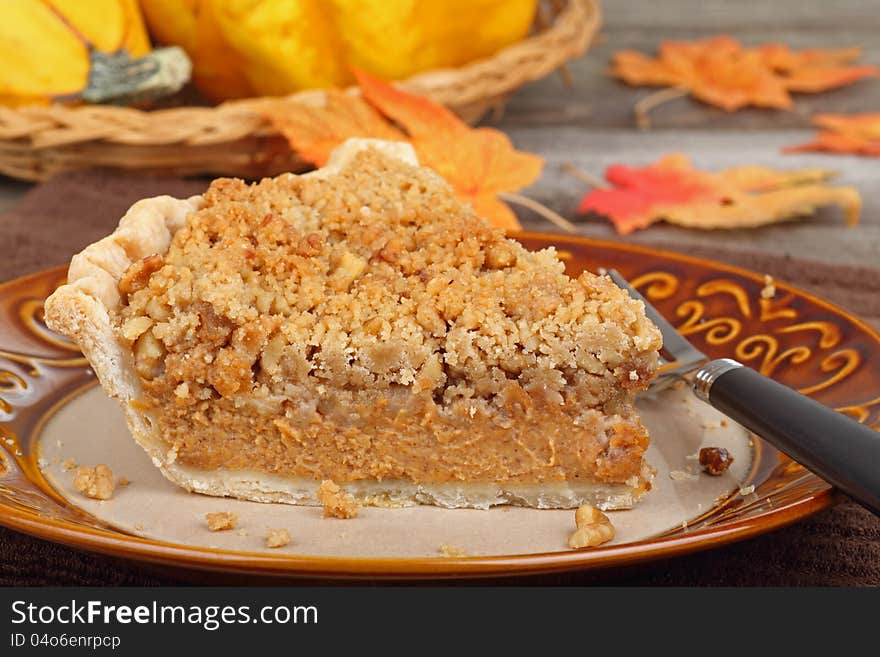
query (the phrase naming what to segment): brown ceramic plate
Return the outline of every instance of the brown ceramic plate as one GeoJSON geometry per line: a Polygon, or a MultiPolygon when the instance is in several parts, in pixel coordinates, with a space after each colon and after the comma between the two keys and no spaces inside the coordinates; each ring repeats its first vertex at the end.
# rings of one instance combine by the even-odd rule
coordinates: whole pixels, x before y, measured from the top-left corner
{"type": "MultiPolygon", "coordinates": [[[[317,509],[216,499],[186,493],[164,482],[134,445],[77,349],[47,330],[42,320],[42,301],[63,279],[65,270],[59,268],[3,284],[0,294],[0,524],[38,537],[84,549],[186,571],[198,570],[271,577],[396,578],[480,577],[584,569],[606,569],[719,546],[787,525],[834,503],[830,486],[756,437],[751,438],[732,426],[720,433],[712,410],[682,392],[677,399],[646,399],[643,411],[651,418],[657,486],[636,509],[613,514],[619,537],[601,548],[572,552],[563,544],[573,525],[571,511],[398,509],[369,509],[353,521],[321,520],[317,509]],[[68,449],[71,457],[106,461],[133,482],[107,502],[93,502],[70,491],[71,474],[63,462],[68,449]],[[698,474],[686,456],[700,444],[727,444],[738,453],[737,469],[721,480],[698,474]],[[235,508],[244,522],[240,531],[211,534],[201,524],[204,511],[235,508]],[[266,529],[287,525],[295,539],[283,550],[266,550],[261,543],[266,529]],[[453,551],[463,550],[469,557],[441,555],[437,548],[445,536],[453,551]]],[[[522,234],[518,238],[532,250],[554,245],[572,275],[586,269],[617,268],[700,348],[712,357],[733,357],[873,427],[880,427],[880,335],[852,315],[797,289],[778,282],[774,298],[762,299],[763,275],[707,261],[628,245],[552,235],[522,234]]]]}

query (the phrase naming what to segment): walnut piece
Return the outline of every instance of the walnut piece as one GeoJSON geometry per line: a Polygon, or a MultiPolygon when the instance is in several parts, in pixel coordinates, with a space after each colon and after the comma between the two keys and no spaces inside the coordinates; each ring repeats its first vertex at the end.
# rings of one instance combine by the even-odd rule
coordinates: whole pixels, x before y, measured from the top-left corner
{"type": "Polygon", "coordinates": [[[133,349],[135,360],[135,366],[139,375],[148,380],[155,378],[159,373],[161,369],[161,364],[166,354],[166,350],[163,343],[159,341],[151,331],[147,331],[140,336],[134,344],[133,349]]]}
{"type": "Polygon", "coordinates": [[[85,496],[93,499],[106,500],[111,498],[116,485],[112,471],[107,465],[101,464],[94,466],[82,466],[77,468],[73,482],[74,488],[85,496]]]}
{"type": "Polygon", "coordinates": [[[164,261],[163,257],[157,254],[153,254],[139,260],[131,264],[123,274],[118,283],[118,290],[123,296],[127,296],[146,287],[152,274],[160,269],[164,266],[164,261]]]}
{"type": "Polygon", "coordinates": [[[582,505],[576,511],[575,515],[576,531],[569,537],[568,546],[573,549],[579,549],[587,547],[595,547],[613,539],[615,535],[615,531],[608,516],[592,505],[582,505]]]}
{"type": "Polygon", "coordinates": [[[126,321],[121,328],[121,332],[124,338],[133,342],[137,339],[153,326],[154,322],[152,318],[147,316],[139,316],[126,321]]]}
{"type": "Polygon", "coordinates": [[[291,540],[289,533],[286,529],[273,529],[268,532],[266,539],[266,547],[271,548],[278,548],[283,547],[289,544],[291,540]]]}
{"type": "Polygon", "coordinates": [[[323,506],[323,518],[333,517],[343,519],[347,519],[355,517],[358,511],[358,505],[353,496],[347,493],[331,480],[323,480],[317,491],[317,495],[319,500],[323,506]]]}
{"type": "Polygon", "coordinates": [[[734,457],[730,454],[728,450],[722,447],[707,447],[700,449],[699,456],[699,462],[705,472],[710,475],[715,476],[719,476],[725,472],[734,461],[734,457]]]}
{"type": "Polygon", "coordinates": [[[207,513],[205,516],[209,530],[214,532],[234,529],[237,521],[237,514],[229,512],[217,512],[215,513],[207,513]]]}
{"type": "Polygon", "coordinates": [[[345,251],[340,259],[335,270],[332,274],[330,280],[331,286],[338,291],[348,290],[353,282],[363,273],[367,266],[367,261],[349,251],[345,251]]]}

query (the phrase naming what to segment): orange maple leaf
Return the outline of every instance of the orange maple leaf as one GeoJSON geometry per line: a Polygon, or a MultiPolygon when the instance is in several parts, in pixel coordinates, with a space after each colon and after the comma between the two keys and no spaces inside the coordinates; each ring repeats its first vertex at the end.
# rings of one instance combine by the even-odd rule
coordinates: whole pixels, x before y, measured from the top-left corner
{"type": "Polygon", "coordinates": [[[825,129],[818,132],[814,141],[790,147],[784,148],[785,152],[821,151],[869,156],[880,157],[880,113],[866,113],[856,115],[822,114],[815,116],[811,121],[816,125],[825,129]]]}
{"type": "Polygon", "coordinates": [[[360,97],[342,91],[330,89],[326,91],[323,105],[299,104],[293,112],[289,103],[279,104],[266,110],[266,114],[283,136],[295,146],[296,151],[306,160],[320,167],[325,165],[333,149],[350,137],[371,137],[394,141],[406,141],[406,136],[385,120],[382,115],[360,97]]]}
{"type": "Polygon", "coordinates": [[[632,85],[672,86],[682,88],[698,98],[728,111],[732,111],[748,105],[767,107],[786,108],[791,106],[791,99],[784,85],[756,52],[743,49],[735,40],[725,36],[720,36],[691,42],[668,41],[660,44],[658,58],[653,58],[635,51],[621,51],[614,54],[612,74],[632,85]]]}
{"type": "Polygon", "coordinates": [[[768,44],[748,49],[730,37],[724,35],[689,42],[671,41],[660,43],[657,58],[629,50],[619,51],[613,56],[611,73],[629,84],[673,87],[729,112],[748,106],[785,109],[792,107],[790,92],[819,92],[880,74],[880,68],[873,66],[849,66],[850,62],[861,56],[858,49],[794,51],[781,44],[768,44]]]}
{"type": "Polygon", "coordinates": [[[879,68],[871,65],[853,66],[848,65],[861,56],[861,48],[833,49],[829,50],[815,49],[794,51],[781,44],[766,44],[755,49],[768,67],[783,78],[786,88],[790,91],[804,93],[816,93],[843,86],[867,77],[877,77],[879,68]]]}
{"type": "Polygon", "coordinates": [[[609,217],[619,234],[627,234],[663,220],[682,226],[707,229],[753,227],[811,214],[820,206],[835,204],[844,208],[849,225],[857,223],[862,200],[856,190],[846,187],[832,187],[821,183],[833,174],[821,169],[782,171],[756,166],[735,167],[715,173],[704,172],[693,168],[687,157],[681,154],[671,154],[646,167],[612,166],[607,169],[606,178],[612,187],[590,190],[579,205],[579,212],[594,212],[609,217]]]}
{"type": "Polygon", "coordinates": [[[330,91],[323,106],[307,106],[284,103],[268,110],[266,114],[295,150],[308,160],[319,166],[323,165],[334,148],[351,136],[410,141],[421,164],[433,169],[451,185],[458,197],[471,203],[475,212],[497,227],[512,230],[519,229],[520,225],[514,213],[498,198],[498,194],[515,191],[534,182],[540,176],[543,159],[533,154],[516,151],[505,133],[489,128],[470,128],[445,107],[429,99],[403,91],[388,83],[356,69],[355,74],[361,90],[362,97],[338,91],[330,91]]]}
{"type": "Polygon", "coordinates": [[[516,151],[505,133],[489,128],[470,128],[445,107],[426,98],[404,92],[385,82],[358,70],[355,75],[366,99],[388,117],[403,127],[409,135],[421,163],[433,169],[451,184],[459,197],[470,201],[476,213],[490,220],[494,226],[517,230],[520,226],[513,212],[496,197],[499,193],[517,190],[532,183],[540,176],[544,160],[532,154],[516,151]]]}

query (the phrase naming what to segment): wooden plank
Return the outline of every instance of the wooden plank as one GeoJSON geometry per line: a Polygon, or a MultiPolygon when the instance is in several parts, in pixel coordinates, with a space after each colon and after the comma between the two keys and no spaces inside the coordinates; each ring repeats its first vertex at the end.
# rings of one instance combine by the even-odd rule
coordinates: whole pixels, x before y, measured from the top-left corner
{"type": "MultiPolygon", "coordinates": [[[[880,80],[870,80],[820,95],[797,95],[794,111],[745,110],[730,114],[689,99],[676,100],[652,112],[653,129],[645,133],[634,128],[632,104],[654,90],[630,87],[607,76],[609,59],[616,50],[630,47],[650,54],[663,39],[693,39],[726,32],[751,45],[777,40],[796,48],[863,46],[865,63],[880,64],[880,0],[845,0],[833,3],[816,0],[749,3],[720,0],[668,0],[654,3],[637,0],[617,0],[603,2],[605,18],[601,41],[582,58],[568,66],[575,86],[567,90],[557,75],[526,86],[512,98],[497,126],[509,133],[518,147],[542,154],[548,160],[544,175],[527,193],[570,219],[586,186],[561,171],[561,165],[568,161],[599,176],[611,162],[648,163],[667,152],[680,151],[690,155],[697,166],[711,170],[750,163],[784,168],[823,167],[841,172],[836,183],[857,187],[864,197],[862,225],[847,230],[838,209],[823,209],[813,218],[759,229],[703,232],[659,224],[622,239],[638,243],[665,242],[686,247],[693,245],[756,250],[833,262],[880,266],[880,161],[868,158],[815,154],[783,155],[780,148],[808,140],[813,133],[808,117],[819,112],[880,111],[880,80]]],[[[582,234],[609,239],[620,239],[607,222],[594,220],[578,224],[582,234]]],[[[519,213],[527,228],[549,230],[548,224],[526,211],[519,213]]]]}
{"type": "MultiPolygon", "coordinates": [[[[836,208],[821,209],[814,217],[772,226],[750,229],[703,231],[659,224],[620,238],[606,220],[594,219],[578,223],[581,234],[607,239],[622,239],[637,243],[666,242],[685,248],[692,244],[737,249],[759,250],[784,256],[802,257],[823,261],[880,267],[880,163],[855,156],[831,157],[819,154],[782,155],[779,148],[800,138],[800,132],[789,130],[763,131],[759,136],[733,131],[696,130],[667,130],[642,133],[627,130],[583,129],[570,126],[535,128],[517,126],[509,131],[517,147],[542,154],[547,160],[541,180],[523,192],[570,219],[577,219],[576,208],[582,195],[589,189],[584,183],[563,172],[562,164],[571,163],[600,177],[611,163],[647,164],[666,153],[676,151],[686,152],[698,167],[713,170],[745,164],[790,168],[827,167],[840,172],[834,184],[852,186],[862,191],[864,202],[861,225],[845,228],[842,212],[836,208]]],[[[551,231],[553,226],[528,211],[517,211],[527,229],[551,231]]]]}
{"type": "Polygon", "coordinates": [[[682,27],[719,31],[729,30],[742,31],[757,29],[775,29],[779,32],[796,32],[819,29],[825,31],[854,27],[867,29],[880,26],[877,0],[775,0],[771,1],[691,0],[602,0],[601,4],[606,26],[612,28],[649,28],[665,32],[682,27]]]}
{"type": "MultiPolygon", "coordinates": [[[[781,0],[760,3],[752,2],[673,0],[650,2],[635,0],[614,0],[603,2],[605,19],[600,41],[583,57],[568,66],[574,86],[567,90],[558,76],[551,76],[523,87],[509,102],[500,126],[557,124],[596,127],[634,127],[632,108],[634,103],[656,90],[648,87],[631,87],[610,77],[606,72],[614,51],[631,48],[651,55],[661,40],[672,39],[695,39],[722,33],[730,34],[748,44],[778,41],[795,48],[826,48],[862,46],[864,63],[880,65],[880,0],[847,0],[840,2],[781,0]]],[[[658,108],[651,113],[654,129],[704,127],[727,130],[797,127],[809,127],[809,116],[821,112],[880,111],[880,80],[874,79],[822,94],[796,94],[794,111],[748,109],[731,114],[685,97],[658,108]]]]}

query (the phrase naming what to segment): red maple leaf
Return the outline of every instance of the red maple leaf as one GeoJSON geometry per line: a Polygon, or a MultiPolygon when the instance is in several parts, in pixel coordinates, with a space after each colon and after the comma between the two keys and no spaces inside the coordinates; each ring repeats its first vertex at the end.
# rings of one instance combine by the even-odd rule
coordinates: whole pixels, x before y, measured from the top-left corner
{"type": "Polygon", "coordinates": [[[683,154],[671,154],[646,167],[614,165],[607,169],[606,177],[612,187],[594,189],[587,193],[578,208],[580,212],[594,212],[608,217],[620,234],[627,234],[659,221],[664,221],[688,227],[710,229],[760,226],[812,213],[818,206],[834,204],[844,207],[849,224],[857,223],[861,203],[859,193],[851,188],[829,186],[821,183],[833,174],[829,171],[818,169],[783,171],[753,166],[736,167],[713,173],[696,170],[683,154]]]}

